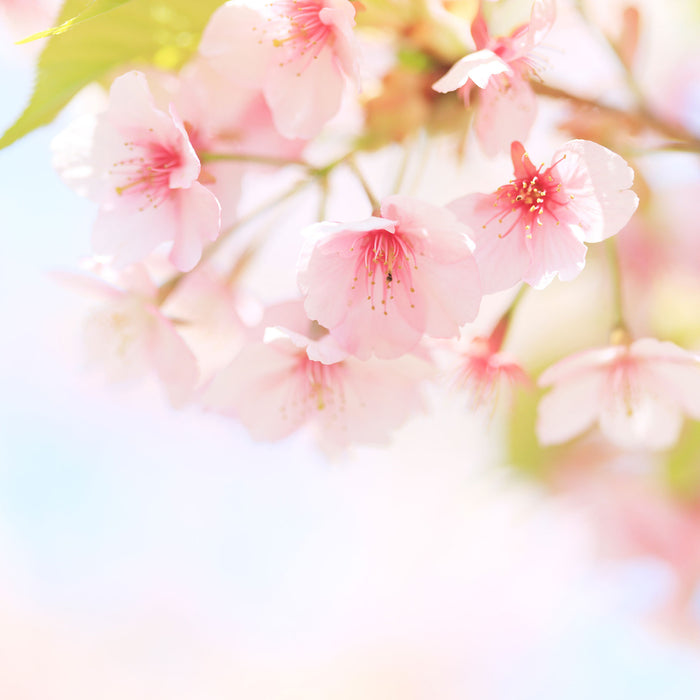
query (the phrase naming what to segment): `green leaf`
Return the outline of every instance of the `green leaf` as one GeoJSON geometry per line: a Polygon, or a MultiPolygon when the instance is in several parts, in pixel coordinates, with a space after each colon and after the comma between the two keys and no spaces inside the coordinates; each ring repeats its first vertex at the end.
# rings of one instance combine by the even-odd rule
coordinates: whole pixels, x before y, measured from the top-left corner
{"type": "MultiPolygon", "coordinates": [[[[154,66],[164,69],[178,69],[196,50],[200,36],[212,13],[225,0],[129,0],[87,21],[74,24],[69,32],[51,36],[39,59],[34,91],[26,109],[0,140],[0,148],[4,148],[42,125],[49,124],[75,94],[89,83],[114,75],[119,68],[123,72],[135,66],[154,66]]],[[[58,21],[60,25],[88,11],[91,0],[66,0],[58,21]]]]}
{"type": "Polygon", "coordinates": [[[667,482],[672,492],[681,498],[696,499],[700,496],[700,422],[694,421],[686,421],[681,436],[669,455],[665,473],[667,482]]]}
{"type": "Polygon", "coordinates": [[[63,22],[57,26],[34,34],[16,43],[21,44],[58,34],[62,34],[77,24],[87,20],[91,19],[131,1],[132,0],[92,0],[91,4],[84,10],[77,15],[63,22]]]}
{"type": "Polygon", "coordinates": [[[506,441],[507,458],[509,466],[518,472],[536,480],[546,481],[554,471],[567,450],[567,446],[541,446],[537,438],[535,430],[538,404],[543,391],[530,388],[518,388],[515,393],[510,413],[506,441]]]}

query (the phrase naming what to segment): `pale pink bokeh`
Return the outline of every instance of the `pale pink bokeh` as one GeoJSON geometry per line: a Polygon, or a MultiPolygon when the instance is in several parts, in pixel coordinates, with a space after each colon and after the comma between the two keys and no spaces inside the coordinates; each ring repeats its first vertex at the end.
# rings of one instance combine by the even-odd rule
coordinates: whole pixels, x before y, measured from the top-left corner
{"type": "Polygon", "coordinates": [[[85,360],[89,367],[99,368],[110,381],[119,382],[141,379],[150,374],[157,376],[173,407],[180,407],[192,396],[198,376],[198,368],[195,356],[179,334],[174,323],[162,313],[157,303],[158,290],[143,266],[133,266],[116,274],[98,263],[90,270],[101,274],[54,274],[58,282],[97,302],[84,321],[85,360]]]}
{"type": "Polygon", "coordinates": [[[679,435],[685,414],[700,421],[700,356],[683,349],[672,343],[649,338],[642,338],[631,343],[587,350],[568,357],[548,368],[539,378],[539,385],[553,388],[541,400],[538,407],[537,434],[542,444],[557,444],[571,439],[598,423],[603,434],[614,444],[627,449],[639,448],[661,450],[673,446],[679,435]]]}
{"type": "Polygon", "coordinates": [[[255,440],[280,440],[306,424],[316,427],[320,440],[331,449],[344,447],[351,443],[387,443],[392,431],[423,406],[419,383],[429,375],[430,367],[424,361],[409,357],[391,362],[375,360],[361,362],[340,347],[332,336],[305,316],[301,302],[289,302],[269,309],[260,327],[265,329],[262,339],[247,343],[228,366],[216,375],[203,392],[202,403],[206,408],[240,419],[255,440]]]}

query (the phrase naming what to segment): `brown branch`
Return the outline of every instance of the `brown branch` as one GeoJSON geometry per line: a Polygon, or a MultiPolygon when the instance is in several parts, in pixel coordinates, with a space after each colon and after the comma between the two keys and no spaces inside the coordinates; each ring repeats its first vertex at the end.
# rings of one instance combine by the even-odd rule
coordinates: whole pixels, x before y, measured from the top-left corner
{"type": "Polygon", "coordinates": [[[700,152],[700,139],[679,125],[664,120],[652,113],[648,108],[642,107],[630,111],[607,105],[594,99],[578,96],[561,89],[533,80],[531,84],[535,93],[544,97],[566,100],[576,106],[585,107],[598,110],[608,115],[632,124],[640,129],[649,129],[673,141],[664,145],[664,149],[680,151],[700,152]]]}

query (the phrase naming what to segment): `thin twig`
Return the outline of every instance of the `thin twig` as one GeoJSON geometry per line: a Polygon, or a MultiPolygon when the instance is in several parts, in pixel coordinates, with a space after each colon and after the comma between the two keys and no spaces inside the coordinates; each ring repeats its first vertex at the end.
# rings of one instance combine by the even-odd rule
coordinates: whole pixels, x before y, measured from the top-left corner
{"type": "Polygon", "coordinates": [[[378,212],[380,209],[380,203],[356,163],[354,157],[351,156],[345,160],[345,163],[355,175],[363,188],[371,204],[373,212],[378,212]]]}
{"type": "Polygon", "coordinates": [[[566,100],[575,105],[596,109],[615,118],[622,119],[632,122],[637,127],[650,129],[671,139],[680,142],[674,146],[674,150],[680,150],[692,152],[700,152],[700,140],[694,135],[678,125],[672,124],[654,115],[645,106],[632,111],[629,111],[607,105],[594,99],[578,96],[559,88],[553,87],[541,82],[532,81],[531,85],[537,94],[547,97],[566,100]]]}

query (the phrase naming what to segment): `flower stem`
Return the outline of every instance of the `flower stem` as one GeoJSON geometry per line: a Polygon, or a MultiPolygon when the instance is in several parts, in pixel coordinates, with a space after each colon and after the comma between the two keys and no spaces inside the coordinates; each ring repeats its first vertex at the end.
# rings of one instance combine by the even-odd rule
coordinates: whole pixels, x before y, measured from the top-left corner
{"type": "Polygon", "coordinates": [[[223,153],[201,152],[198,155],[202,163],[215,162],[245,162],[269,165],[281,167],[291,165],[300,166],[308,169],[312,167],[307,162],[297,159],[287,159],[261,155],[249,154],[229,154],[223,153]]]}
{"type": "Polygon", "coordinates": [[[354,173],[364,190],[371,205],[373,212],[379,212],[381,205],[359,168],[353,156],[349,156],[345,161],[350,170],[354,173]]]}
{"type": "Polygon", "coordinates": [[[496,324],[489,338],[489,344],[494,352],[499,352],[505,342],[510,326],[513,315],[516,309],[529,289],[529,285],[523,283],[513,299],[496,324]]]}
{"type": "Polygon", "coordinates": [[[648,108],[642,106],[635,110],[629,111],[607,105],[596,100],[575,95],[565,90],[547,85],[533,80],[531,84],[534,92],[545,97],[567,100],[574,105],[596,109],[615,118],[630,123],[633,127],[650,129],[674,141],[673,145],[665,143],[664,148],[682,151],[700,152],[700,140],[679,125],[669,123],[650,112],[648,108]]]}
{"type": "MultiPolygon", "coordinates": [[[[228,237],[237,230],[295,195],[311,184],[315,180],[302,180],[280,194],[268,199],[250,212],[239,219],[225,231],[223,231],[213,243],[205,249],[200,260],[195,269],[197,269],[217,251],[228,237]]],[[[157,297],[157,304],[161,306],[177,287],[188,273],[179,272],[160,286],[157,297]]]]}
{"type": "Polygon", "coordinates": [[[623,305],[623,299],[619,258],[615,241],[611,237],[605,241],[606,249],[610,266],[610,272],[612,285],[613,305],[613,333],[617,331],[627,333],[627,325],[624,318],[623,305]]]}

